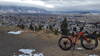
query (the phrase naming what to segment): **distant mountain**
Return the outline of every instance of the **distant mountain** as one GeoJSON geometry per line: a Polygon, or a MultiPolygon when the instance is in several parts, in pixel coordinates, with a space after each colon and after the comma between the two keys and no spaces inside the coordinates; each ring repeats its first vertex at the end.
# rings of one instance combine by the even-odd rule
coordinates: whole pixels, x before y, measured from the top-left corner
{"type": "Polygon", "coordinates": [[[10,6],[4,5],[0,5],[0,13],[47,13],[49,12],[44,9],[34,7],[30,7],[18,6],[10,6]]]}
{"type": "Polygon", "coordinates": [[[96,13],[100,13],[100,11],[96,10],[86,10],[82,11],[84,10],[78,10],[80,11],[76,10],[74,11],[52,11],[53,14],[60,14],[73,13],[83,14],[96,13]]]}
{"type": "Polygon", "coordinates": [[[73,14],[74,13],[83,14],[96,13],[100,13],[100,11],[96,10],[83,10],[85,11],[81,10],[77,10],[67,11],[69,10],[63,11],[48,11],[44,9],[35,7],[31,7],[23,6],[17,6],[11,5],[13,6],[9,5],[0,5],[0,14],[5,13],[24,13],[22,14],[26,13],[24,14],[31,13],[38,13],[43,14],[41,13],[48,14],[65,14],[72,13],[73,14]]]}

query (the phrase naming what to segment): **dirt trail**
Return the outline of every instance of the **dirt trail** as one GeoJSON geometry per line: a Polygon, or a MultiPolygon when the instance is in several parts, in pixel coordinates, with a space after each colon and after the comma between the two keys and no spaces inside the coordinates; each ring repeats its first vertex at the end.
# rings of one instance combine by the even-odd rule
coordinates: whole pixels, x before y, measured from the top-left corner
{"type": "Polygon", "coordinates": [[[29,33],[24,33],[20,35],[12,35],[7,33],[6,31],[0,30],[0,56],[11,56],[11,54],[21,48],[35,48],[41,52],[45,54],[45,56],[72,56],[72,52],[74,56],[88,56],[88,54],[95,53],[99,55],[100,56],[99,51],[100,53],[100,43],[97,49],[96,47],[96,51],[95,52],[88,50],[82,49],[84,50],[74,50],[74,53],[73,50],[65,51],[61,50],[57,45],[57,42],[59,38],[59,36],[54,38],[52,36],[50,39],[50,37],[46,39],[44,38],[48,37],[45,35],[47,37],[43,37],[44,36],[43,33],[40,34],[39,32],[40,35],[36,34],[38,35],[35,34],[37,33],[27,32],[29,33]],[[41,34],[43,34],[42,35],[41,37],[41,34]]]}

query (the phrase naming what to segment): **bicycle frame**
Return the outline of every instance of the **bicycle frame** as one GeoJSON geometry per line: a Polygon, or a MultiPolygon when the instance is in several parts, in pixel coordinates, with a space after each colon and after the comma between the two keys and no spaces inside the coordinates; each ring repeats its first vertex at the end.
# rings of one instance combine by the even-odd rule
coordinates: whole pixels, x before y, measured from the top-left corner
{"type": "Polygon", "coordinates": [[[79,32],[71,36],[72,43],[75,44],[77,43],[80,38],[80,37],[84,36],[84,32],[79,32]]]}

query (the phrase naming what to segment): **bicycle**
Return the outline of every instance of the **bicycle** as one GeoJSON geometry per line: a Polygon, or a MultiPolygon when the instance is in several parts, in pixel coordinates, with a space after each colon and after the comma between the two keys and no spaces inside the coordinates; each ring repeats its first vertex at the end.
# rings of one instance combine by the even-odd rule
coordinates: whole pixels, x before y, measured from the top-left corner
{"type": "Polygon", "coordinates": [[[88,35],[90,34],[86,35],[85,34],[84,32],[79,32],[77,33],[72,35],[66,36],[62,35],[58,42],[58,44],[61,49],[67,51],[65,50],[69,50],[74,46],[75,46],[79,39],[80,39],[80,40],[82,47],[88,50],[92,50],[96,48],[98,45],[98,41],[96,37],[97,36],[95,36],[92,34],[88,35]],[[93,35],[93,36],[92,37],[92,35],[93,35]]]}

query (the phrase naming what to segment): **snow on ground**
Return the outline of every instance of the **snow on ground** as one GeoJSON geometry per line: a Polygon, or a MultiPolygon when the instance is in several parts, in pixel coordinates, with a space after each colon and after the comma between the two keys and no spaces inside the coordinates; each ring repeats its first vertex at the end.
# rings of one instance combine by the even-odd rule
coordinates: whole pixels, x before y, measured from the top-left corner
{"type": "Polygon", "coordinates": [[[23,53],[16,55],[12,55],[15,56],[44,56],[43,53],[38,52],[37,53],[35,49],[19,49],[18,52],[22,52],[23,53]],[[35,54],[35,52],[36,52],[36,53],[35,54]]]}
{"type": "Polygon", "coordinates": [[[10,31],[7,33],[17,35],[22,33],[24,31],[19,30],[21,31],[10,31]]]}
{"type": "Polygon", "coordinates": [[[44,56],[43,53],[35,53],[34,56],[44,56]]]}
{"type": "Polygon", "coordinates": [[[81,47],[79,47],[75,49],[79,50],[83,50],[83,48],[81,47]]]}
{"type": "Polygon", "coordinates": [[[93,54],[88,55],[91,56],[97,56],[99,55],[93,54]]]}
{"type": "Polygon", "coordinates": [[[19,52],[21,52],[25,54],[32,54],[30,53],[37,51],[34,49],[19,49],[19,52]]]}

